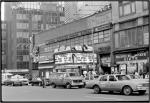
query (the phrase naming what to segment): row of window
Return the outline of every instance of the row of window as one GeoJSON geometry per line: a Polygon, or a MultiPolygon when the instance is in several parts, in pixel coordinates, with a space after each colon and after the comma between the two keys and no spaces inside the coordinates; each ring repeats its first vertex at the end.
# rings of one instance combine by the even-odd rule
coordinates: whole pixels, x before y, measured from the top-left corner
{"type": "Polygon", "coordinates": [[[16,19],[19,20],[27,20],[28,19],[28,15],[26,14],[16,14],[16,19]]]}
{"type": "Polygon", "coordinates": [[[17,32],[17,38],[21,37],[24,38],[29,38],[29,32],[17,32]]]}
{"type": "Polygon", "coordinates": [[[30,46],[29,44],[17,44],[17,50],[29,50],[30,46]]]}
{"type": "Polygon", "coordinates": [[[1,23],[1,27],[2,29],[6,29],[6,23],[1,23]]]}
{"type": "MultiPolygon", "coordinates": [[[[120,17],[128,15],[135,13],[136,13],[136,4],[135,3],[137,2],[133,1],[135,2],[129,1],[119,1],[119,13],[120,17]]],[[[142,1],[143,10],[147,10],[148,8],[148,1],[142,1]]]]}
{"type": "Polygon", "coordinates": [[[24,56],[20,55],[17,55],[17,61],[29,61],[29,55],[22,55],[24,56]]]}
{"type": "Polygon", "coordinates": [[[6,36],[6,31],[2,30],[2,39],[7,39],[6,36]]]}
{"type": "Polygon", "coordinates": [[[32,21],[40,21],[42,16],[43,15],[32,15],[32,21]]]}
{"type": "Polygon", "coordinates": [[[29,43],[29,38],[25,38],[19,37],[21,38],[17,38],[17,43],[29,43]]]}
{"type": "Polygon", "coordinates": [[[29,62],[17,62],[17,68],[20,69],[25,69],[29,68],[29,62]]]}
{"type": "Polygon", "coordinates": [[[84,45],[82,44],[92,45],[92,37],[93,39],[93,43],[96,44],[105,42],[109,42],[110,40],[110,30],[105,30],[107,31],[103,31],[95,33],[92,35],[92,34],[79,37],[77,37],[73,39],[66,40],[61,42],[53,43],[55,44],[50,44],[49,47],[44,47],[44,46],[40,48],[40,52],[53,52],[53,50],[60,47],[61,46],[72,46],[70,47],[77,45],[84,45]]]}
{"type": "Polygon", "coordinates": [[[29,28],[29,24],[27,23],[17,23],[16,25],[17,29],[28,29],[29,28]]]}
{"type": "Polygon", "coordinates": [[[17,55],[29,55],[29,50],[17,50],[17,55]]]}
{"type": "Polygon", "coordinates": [[[129,47],[133,47],[145,45],[148,45],[149,41],[149,38],[148,25],[147,26],[139,27],[134,28],[122,31],[115,33],[115,48],[120,48],[129,47]]]}

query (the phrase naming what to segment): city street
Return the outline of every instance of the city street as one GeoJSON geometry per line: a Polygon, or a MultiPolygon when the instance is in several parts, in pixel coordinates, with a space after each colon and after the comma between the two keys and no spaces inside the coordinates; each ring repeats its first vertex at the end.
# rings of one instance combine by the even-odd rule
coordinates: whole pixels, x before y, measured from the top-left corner
{"type": "Polygon", "coordinates": [[[52,88],[49,86],[45,88],[44,88],[37,86],[14,86],[16,87],[8,86],[3,86],[2,89],[2,100],[5,101],[148,101],[149,99],[149,95],[147,91],[145,95],[139,95],[136,93],[133,94],[129,96],[125,96],[120,94],[121,93],[116,93],[110,94],[106,92],[104,92],[100,94],[94,94],[92,89],[88,89],[84,88],[80,89],[76,88],[69,89],[61,88],[63,87],[52,88]]]}

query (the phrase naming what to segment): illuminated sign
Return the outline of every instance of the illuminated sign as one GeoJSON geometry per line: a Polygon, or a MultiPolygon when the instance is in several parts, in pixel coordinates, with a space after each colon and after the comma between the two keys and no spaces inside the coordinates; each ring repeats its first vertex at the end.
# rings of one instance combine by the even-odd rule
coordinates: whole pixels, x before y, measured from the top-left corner
{"type": "Polygon", "coordinates": [[[97,55],[92,53],[67,53],[65,54],[61,54],[55,55],[55,64],[59,64],[74,63],[93,63],[93,59],[95,64],[97,61],[97,55]]]}

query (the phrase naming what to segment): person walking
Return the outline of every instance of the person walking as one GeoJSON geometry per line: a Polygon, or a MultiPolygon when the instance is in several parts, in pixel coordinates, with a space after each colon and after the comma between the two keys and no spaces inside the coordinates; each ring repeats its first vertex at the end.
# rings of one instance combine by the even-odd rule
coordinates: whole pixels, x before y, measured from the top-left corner
{"type": "Polygon", "coordinates": [[[42,87],[45,88],[46,88],[46,80],[44,76],[42,78],[42,87]]]}

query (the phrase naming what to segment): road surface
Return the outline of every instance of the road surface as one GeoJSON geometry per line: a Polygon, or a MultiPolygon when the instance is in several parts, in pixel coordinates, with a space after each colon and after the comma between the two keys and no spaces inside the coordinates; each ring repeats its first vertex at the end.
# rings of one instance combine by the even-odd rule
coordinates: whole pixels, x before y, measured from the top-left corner
{"type": "Polygon", "coordinates": [[[79,88],[66,89],[62,87],[52,88],[49,86],[45,88],[43,88],[39,86],[14,86],[16,87],[10,86],[2,86],[2,100],[5,101],[148,101],[149,99],[149,95],[148,91],[145,95],[139,95],[136,93],[129,96],[121,95],[120,93],[116,93],[110,94],[108,92],[104,92],[100,94],[95,94],[93,93],[93,89],[85,89],[87,88],[77,89],[79,88]]]}

